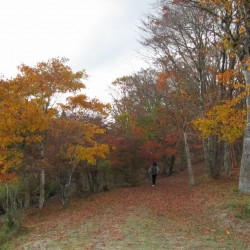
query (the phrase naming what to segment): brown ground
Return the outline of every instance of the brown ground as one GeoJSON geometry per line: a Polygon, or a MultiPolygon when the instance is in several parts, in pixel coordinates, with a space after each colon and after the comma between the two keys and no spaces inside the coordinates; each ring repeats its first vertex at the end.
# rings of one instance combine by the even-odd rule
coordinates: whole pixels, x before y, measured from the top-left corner
{"type": "Polygon", "coordinates": [[[241,213],[241,205],[250,200],[250,197],[240,195],[237,191],[238,181],[237,171],[229,178],[218,180],[212,180],[206,177],[203,164],[197,164],[194,170],[197,181],[195,186],[189,188],[187,171],[179,172],[170,177],[162,177],[158,178],[156,187],[152,187],[150,181],[145,185],[138,187],[122,188],[97,194],[84,199],[73,199],[68,209],[62,209],[59,202],[55,201],[47,203],[42,211],[35,209],[31,209],[25,214],[24,225],[28,232],[5,245],[0,249],[94,249],[98,250],[107,249],[208,249],[250,249],[250,219],[244,219],[236,217],[241,213]]]}

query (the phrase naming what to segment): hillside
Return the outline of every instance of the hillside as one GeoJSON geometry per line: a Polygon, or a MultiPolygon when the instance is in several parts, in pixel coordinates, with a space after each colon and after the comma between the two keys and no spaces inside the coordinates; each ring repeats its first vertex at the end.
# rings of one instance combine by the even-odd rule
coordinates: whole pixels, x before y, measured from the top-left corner
{"type": "Polygon", "coordinates": [[[250,249],[250,218],[246,205],[250,197],[240,195],[237,191],[238,179],[236,172],[230,179],[212,180],[206,177],[204,166],[197,164],[195,168],[195,174],[198,180],[196,186],[188,187],[188,180],[187,171],[176,173],[170,177],[159,177],[156,187],[152,187],[150,181],[143,186],[118,189],[96,194],[86,198],[72,200],[68,209],[62,209],[58,201],[51,201],[45,205],[44,210],[32,209],[26,212],[24,220],[24,233],[7,244],[0,249],[93,249],[102,250],[106,249],[250,249]]]}

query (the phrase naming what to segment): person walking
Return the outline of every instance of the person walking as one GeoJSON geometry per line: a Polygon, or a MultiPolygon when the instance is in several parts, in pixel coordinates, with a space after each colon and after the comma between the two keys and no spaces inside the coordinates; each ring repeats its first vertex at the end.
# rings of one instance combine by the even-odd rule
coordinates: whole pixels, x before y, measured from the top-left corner
{"type": "Polygon", "coordinates": [[[157,174],[159,173],[159,168],[156,162],[153,162],[152,166],[149,168],[148,172],[151,176],[152,180],[152,186],[154,187],[156,183],[157,174]]]}

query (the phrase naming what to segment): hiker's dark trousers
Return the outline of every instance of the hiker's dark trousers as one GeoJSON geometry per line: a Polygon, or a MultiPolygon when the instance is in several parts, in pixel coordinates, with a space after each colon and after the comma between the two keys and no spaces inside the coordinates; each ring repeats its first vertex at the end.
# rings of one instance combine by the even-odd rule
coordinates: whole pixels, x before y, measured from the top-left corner
{"type": "Polygon", "coordinates": [[[152,184],[155,185],[156,181],[156,179],[157,175],[152,175],[152,184]]]}

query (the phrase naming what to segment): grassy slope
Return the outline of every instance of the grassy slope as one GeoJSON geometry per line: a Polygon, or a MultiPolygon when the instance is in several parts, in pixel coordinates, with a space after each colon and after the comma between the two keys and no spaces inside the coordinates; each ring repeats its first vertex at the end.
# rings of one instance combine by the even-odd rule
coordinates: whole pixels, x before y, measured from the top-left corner
{"type": "Polygon", "coordinates": [[[195,172],[199,184],[189,188],[187,172],[176,173],[171,177],[158,179],[156,188],[151,186],[150,182],[146,185],[138,187],[117,189],[112,191],[98,194],[87,199],[73,200],[68,208],[63,210],[58,202],[49,202],[42,211],[32,209],[27,211],[24,226],[29,232],[0,247],[0,249],[121,249],[230,249],[250,249],[250,220],[234,217],[238,213],[242,213],[241,206],[250,198],[236,193],[238,179],[236,175],[229,179],[221,180],[209,180],[204,174],[203,165],[196,165],[195,172]]]}

